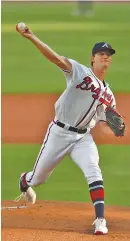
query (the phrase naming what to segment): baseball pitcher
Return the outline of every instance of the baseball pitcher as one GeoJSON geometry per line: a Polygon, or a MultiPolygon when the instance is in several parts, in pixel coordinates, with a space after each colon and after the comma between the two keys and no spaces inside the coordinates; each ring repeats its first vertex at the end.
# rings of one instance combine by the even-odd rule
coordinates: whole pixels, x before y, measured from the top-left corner
{"type": "Polygon", "coordinates": [[[104,190],[103,179],[99,164],[99,157],[97,148],[91,134],[91,129],[94,128],[98,121],[104,121],[111,129],[116,137],[123,137],[125,130],[125,124],[120,114],[116,110],[116,105],[114,96],[109,86],[104,79],[105,74],[112,61],[112,57],[115,53],[115,51],[111,46],[111,45],[105,42],[100,42],[95,44],[92,50],[91,61],[91,67],[89,68],[72,59],[61,56],[54,51],[47,45],[37,38],[35,34],[23,23],[16,25],[16,30],[24,37],[30,40],[40,51],[47,59],[57,65],[64,74],[66,81],[66,89],[55,104],[55,115],[54,120],[50,123],[46,133],[46,135],[32,171],[28,172],[22,173],[20,177],[20,190],[22,193],[17,200],[24,197],[28,201],[33,204],[36,202],[36,194],[32,188],[33,186],[37,186],[45,182],[51,174],[57,165],[65,155],[69,155],[82,171],[88,183],[90,194],[95,210],[95,220],[93,224],[95,225],[94,234],[107,234],[108,232],[104,215],[104,190]]]}

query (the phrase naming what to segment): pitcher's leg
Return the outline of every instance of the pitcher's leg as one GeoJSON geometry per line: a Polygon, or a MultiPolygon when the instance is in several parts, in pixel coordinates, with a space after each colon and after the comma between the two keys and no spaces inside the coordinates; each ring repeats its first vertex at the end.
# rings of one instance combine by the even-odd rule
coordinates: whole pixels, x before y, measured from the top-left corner
{"type": "Polygon", "coordinates": [[[21,174],[20,179],[20,189],[22,193],[19,198],[18,196],[17,202],[18,201],[23,197],[28,201],[33,204],[36,200],[36,195],[32,188],[30,187],[39,185],[46,181],[56,166],[61,160],[63,157],[68,151],[70,147],[70,139],[64,138],[64,135],[58,131],[57,132],[57,128],[55,124],[51,124],[49,127],[39,154],[36,161],[33,171],[21,174]]]}
{"type": "Polygon", "coordinates": [[[53,124],[49,126],[45,139],[35,163],[34,167],[32,172],[28,172],[26,175],[26,181],[29,186],[36,186],[41,184],[45,182],[51,174],[54,169],[56,166],[61,160],[66,153],[67,151],[68,146],[64,138],[59,138],[58,133],[56,136],[52,129],[55,128],[54,124],[53,124]]]}
{"type": "Polygon", "coordinates": [[[99,157],[97,148],[95,144],[91,135],[88,134],[80,140],[75,146],[71,153],[71,156],[75,163],[80,167],[83,172],[85,177],[87,180],[89,187],[90,195],[95,208],[95,214],[96,218],[99,217],[104,217],[104,192],[103,179],[102,175],[101,170],[98,163],[99,163],[99,157]]]}
{"type": "Polygon", "coordinates": [[[66,138],[64,138],[64,134],[62,137],[62,135],[59,131],[59,129],[57,132],[57,127],[55,124],[51,123],[48,128],[44,141],[34,166],[33,171],[25,173],[27,174],[25,175],[23,175],[22,182],[23,185],[26,184],[25,186],[37,186],[45,182],[51,174],[54,169],[56,166],[61,160],[65,154],[66,154],[70,147],[70,140],[66,138]]]}

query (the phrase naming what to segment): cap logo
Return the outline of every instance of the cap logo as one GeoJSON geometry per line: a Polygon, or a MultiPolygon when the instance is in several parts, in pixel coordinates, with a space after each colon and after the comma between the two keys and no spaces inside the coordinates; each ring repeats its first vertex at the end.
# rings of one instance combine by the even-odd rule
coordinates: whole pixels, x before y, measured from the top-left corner
{"type": "Polygon", "coordinates": [[[107,47],[108,49],[108,44],[106,42],[103,46],[102,44],[102,47],[107,47]]]}

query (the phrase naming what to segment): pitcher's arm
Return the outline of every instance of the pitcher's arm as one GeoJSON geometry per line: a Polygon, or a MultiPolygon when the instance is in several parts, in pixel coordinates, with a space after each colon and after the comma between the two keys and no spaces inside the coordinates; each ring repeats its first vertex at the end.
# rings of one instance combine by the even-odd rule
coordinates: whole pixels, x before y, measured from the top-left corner
{"type": "Polygon", "coordinates": [[[58,54],[53,50],[46,44],[40,40],[39,40],[34,34],[30,40],[32,41],[32,42],[40,51],[48,60],[52,62],[58,66],[62,69],[66,70],[70,70],[72,69],[72,65],[65,57],[61,56],[58,54]]]}
{"type": "Polygon", "coordinates": [[[72,65],[65,57],[61,56],[54,51],[46,44],[39,39],[29,28],[25,25],[26,26],[25,29],[21,29],[17,27],[20,25],[16,25],[16,30],[24,37],[29,39],[40,51],[47,59],[55,64],[61,68],[61,69],[71,71],[72,69],[72,65]]]}

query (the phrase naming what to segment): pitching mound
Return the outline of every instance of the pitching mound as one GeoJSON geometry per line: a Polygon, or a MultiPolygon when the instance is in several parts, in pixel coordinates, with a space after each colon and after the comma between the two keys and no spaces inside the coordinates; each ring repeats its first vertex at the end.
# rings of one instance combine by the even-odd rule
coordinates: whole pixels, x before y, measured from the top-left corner
{"type": "Polygon", "coordinates": [[[93,235],[93,228],[92,224],[93,220],[93,207],[91,204],[71,202],[39,201],[34,205],[28,205],[23,202],[17,203],[10,201],[3,201],[2,204],[2,241],[54,241],[83,241],[90,240],[110,241],[112,240],[117,241],[121,240],[126,241],[130,241],[130,208],[116,207],[106,207],[106,217],[108,224],[109,234],[105,236],[97,236],[93,235]]]}

